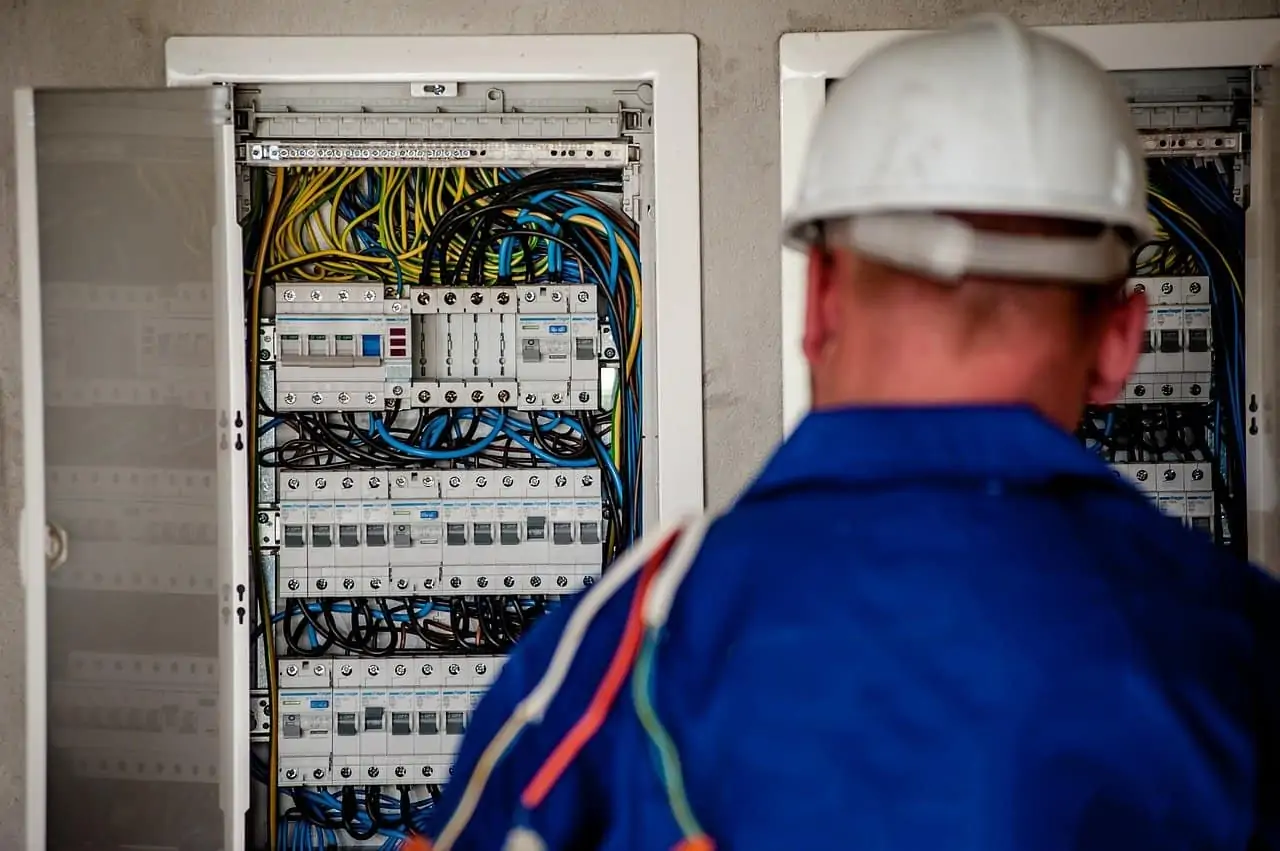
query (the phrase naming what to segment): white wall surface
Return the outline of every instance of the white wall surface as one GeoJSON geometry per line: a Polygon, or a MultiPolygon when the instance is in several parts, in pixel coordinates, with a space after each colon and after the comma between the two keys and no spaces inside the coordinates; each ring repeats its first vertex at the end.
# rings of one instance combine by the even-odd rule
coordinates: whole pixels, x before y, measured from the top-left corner
{"type": "Polygon", "coordinates": [[[11,90],[12,86],[162,86],[164,39],[171,35],[316,35],[691,32],[700,39],[704,296],[704,390],[708,500],[717,505],[730,501],[782,433],[778,304],[778,139],[777,40],[787,31],[908,28],[938,26],[956,15],[994,9],[1012,12],[1029,24],[1176,21],[1280,15],[1280,0],[761,0],[614,0],[480,0],[476,3],[421,0],[0,0],[0,838],[0,847],[18,847],[22,824],[22,617],[16,559],[16,518],[20,500],[18,324],[14,235],[11,90]]]}

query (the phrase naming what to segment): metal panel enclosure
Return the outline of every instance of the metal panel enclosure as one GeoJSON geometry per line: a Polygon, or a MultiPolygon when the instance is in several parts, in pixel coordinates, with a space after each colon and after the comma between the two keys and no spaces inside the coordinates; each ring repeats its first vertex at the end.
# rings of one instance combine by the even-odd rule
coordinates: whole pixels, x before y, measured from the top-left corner
{"type": "MultiPolygon", "coordinates": [[[[225,90],[36,93],[34,107],[44,405],[45,479],[48,523],[66,534],[66,559],[47,576],[48,720],[48,848],[135,847],[221,848],[226,838],[220,805],[219,584],[220,517],[216,504],[220,430],[216,412],[218,361],[228,356],[214,319],[224,300],[215,284],[215,235],[222,231],[216,163],[218,128],[230,119],[225,90]]],[[[27,458],[28,476],[39,473],[38,459],[27,458]]]]}

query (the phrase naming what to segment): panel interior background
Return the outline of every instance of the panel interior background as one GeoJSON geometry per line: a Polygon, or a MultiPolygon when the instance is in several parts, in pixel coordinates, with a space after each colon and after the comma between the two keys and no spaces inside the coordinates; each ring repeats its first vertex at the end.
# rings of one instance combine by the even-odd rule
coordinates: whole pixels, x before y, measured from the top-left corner
{"type": "Polygon", "coordinates": [[[163,40],[170,35],[323,35],[510,34],[692,32],[700,39],[704,309],[704,394],[708,501],[721,506],[733,498],[781,434],[781,378],[778,305],[778,37],[788,31],[937,27],[955,15],[995,9],[1014,13],[1029,24],[1113,23],[1265,17],[1280,14],[1280,0],[788,0],[712,0],[694,4],[673,0],[627,3],[614,0],[495,0],[482,4],[392,0],[151,0],[0,0],[0,566],[0,823],[16,847],[22,824],[23,717],[22,712],[23,616],[16,555],[16,525],[21,483],[17,282],[14,236],[11,88],[15,86],[163,86],[163,40]]]}

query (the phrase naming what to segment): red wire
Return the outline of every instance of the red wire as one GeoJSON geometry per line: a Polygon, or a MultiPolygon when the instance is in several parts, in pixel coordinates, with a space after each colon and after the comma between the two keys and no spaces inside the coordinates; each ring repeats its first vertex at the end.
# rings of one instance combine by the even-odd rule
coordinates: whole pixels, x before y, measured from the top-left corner
{"type": "Polygon", "coordinates": [[[678,537],[678,531],[665,541],[651,557],[642,570],[618,647],[592,699],[584,713],[559,743],[539,769],[522,794],[521,803],[526,810],[532,810],[541,804],[575,758],[600,729],[627,678],[637,656],[643,634],[642,609],[648,587],[678,537]]]}

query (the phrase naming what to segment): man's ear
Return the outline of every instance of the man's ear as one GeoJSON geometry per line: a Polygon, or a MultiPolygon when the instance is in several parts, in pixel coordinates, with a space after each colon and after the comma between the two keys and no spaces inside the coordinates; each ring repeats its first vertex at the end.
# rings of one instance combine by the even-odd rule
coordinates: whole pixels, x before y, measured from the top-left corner
{"type": "Polygon", "coordinates": [[[836,322],[835,287],[835,256],[818,241],[809,250],[805,313],[805,323],[803,339],[803,350],[810,367],[823,358],[824,353],[832,339],[836,322]]]}
{"type": "Polygon", "coordinates": [[[1098,343],[1088,389],[1088,403],[1096,405],[1110,404],[1120,396],[1149,338],[1147,327],[1147,300],[1144,292],[1123,294],[1118,304],[1106,311],[1100,320],[1102,324],[1098,331],[1098,343]]]}

